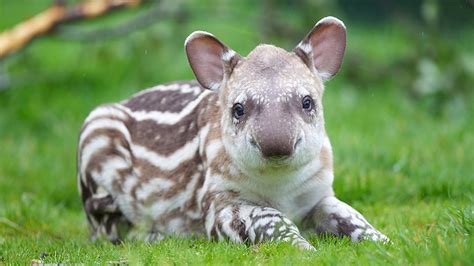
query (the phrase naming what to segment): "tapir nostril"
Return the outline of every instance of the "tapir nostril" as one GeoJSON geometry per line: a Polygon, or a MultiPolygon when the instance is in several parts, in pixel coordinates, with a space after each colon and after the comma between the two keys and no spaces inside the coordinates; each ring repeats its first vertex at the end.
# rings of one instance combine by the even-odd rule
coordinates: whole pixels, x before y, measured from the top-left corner
{"type": "Polygon", "coordinates": [[[252,136],[250,136],[249,141],[250,144],[256,148],[259,149],[259,147],[254,137],[252,136]]]}
{"type": "Polygon", "coordinates": [[[301,143],[302,139],[301,135],[297,140],[294,145],[294,149],[296,149],[299,144],[301,143]]]}

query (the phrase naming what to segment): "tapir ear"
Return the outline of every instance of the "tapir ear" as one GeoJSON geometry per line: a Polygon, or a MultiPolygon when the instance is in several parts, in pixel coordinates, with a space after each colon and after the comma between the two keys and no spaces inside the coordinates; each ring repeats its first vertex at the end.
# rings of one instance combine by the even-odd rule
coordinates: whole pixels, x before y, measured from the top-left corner
{"type": "Polygon", "coordinates": [[[201,31],[196,31],[189,35],[185,42],[185,49],[189,63],[199,83],[204,87],[213,90],[219,89],[225,79],[229,76],[241,57],[235,52],[226,46],[214,36],[209,33],[201,31]]]}
{"type": "Polygon", "coordinates": [[[314,71],[315,69],[323,80],[328,80],[336,74],[341,66],[345,50],[346,42],[346,29],[344,23],[335,17],[326,17],[321,19],[297,46],[293,51],[314,71]]]}

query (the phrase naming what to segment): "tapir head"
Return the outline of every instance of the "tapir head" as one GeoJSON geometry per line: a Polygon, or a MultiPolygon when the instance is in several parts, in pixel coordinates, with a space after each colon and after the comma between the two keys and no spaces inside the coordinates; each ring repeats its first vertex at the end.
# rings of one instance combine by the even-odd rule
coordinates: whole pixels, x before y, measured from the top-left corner
{"type": "Polygon", "coordinates": [[[205,32],[194,32],[186,40],[185,47],[189,62],[199,83],[206,88],[218,91],[221,109],[221,126],[225,149],[232,159],[242,167],[257,169],[270,166],[300,167],[318,156],[326,136],[324,126],[322,99],[324,89],[323,82],[335,75],[341,66],[346,44],[346,29],[341,21],[332,17],[326,17],[319,21],[314,27],[291,52],[271,45],[259,45],[246,57],[242,57],[226,46],[214,36],[205,32]]]}

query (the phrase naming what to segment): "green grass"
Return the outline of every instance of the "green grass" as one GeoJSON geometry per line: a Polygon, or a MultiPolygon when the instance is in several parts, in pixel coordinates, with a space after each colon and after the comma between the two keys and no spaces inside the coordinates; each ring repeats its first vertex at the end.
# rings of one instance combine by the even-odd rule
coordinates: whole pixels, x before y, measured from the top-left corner
{"type": "MultiPolygon", "coordinates": [[[[88,230],[76,186],[75,171],[76,142],[82,121],[93,107],[101,103],[120,100],[139,90],[155,84],[180,79],[192,79],[182,47],[183,40],[193,29],[207,29],[215,34],[244,55],[261,39],[251,23],[237,24],[231,20],[215,23],[219,18],[197,17],[179,26],[165,20],[148,29],[117,40],[93,43],[66,42],[54,37],[40,39],[17,54],[0,63],[0,70],[9,75],[11,84],[7,90],[0,92],[0,264],[28,263],[46,253],[45,263],[101,263],[126,261],[133,264],[374,264],[470,265],[474,260],[474,133],[474,110],[472,104],[462,113],[455,115],[432,116],[415,101],[409,99],[403,89],[394,87],[391,83],[377,84],[361,90],[345,78],[344,73],[328,83],[324,101],[326,126],[333,145],[335,157],[335,190],[338,196],[362,212],[371,223],[391,238],[392,244],[384,245],[368,242],[353,244],[346,239],[306,235],[319,251],[315,253],[299,251],[283,243],[269,243],[253,246],[211,242],[201,239],[182,239],[171,237],[154,244],[128,242],[118,247],[104,242],[93,243],[88,240],[88,230]],[[229,28],[235,29],[233,35],[227,32],[229,28]]],[[[371,57],[386,61],[411,51],[403,34],[374,27],[370,29],[357,28],[349,32],[349,57],[352,50],[361,49],[371,57]],[[390,54],[382,51],[390,46],[390,54]],[[368,49],[374,38],[376,43],[368,49]]],[[[32,14],[21,14],[17,5],[11,3],[13,11],[8,20],[0,21],[0,30],[15,23],[13,17],[32,14]]],[[[468,38],[460,39],[458,45],[468,47],[468,38]]]]}

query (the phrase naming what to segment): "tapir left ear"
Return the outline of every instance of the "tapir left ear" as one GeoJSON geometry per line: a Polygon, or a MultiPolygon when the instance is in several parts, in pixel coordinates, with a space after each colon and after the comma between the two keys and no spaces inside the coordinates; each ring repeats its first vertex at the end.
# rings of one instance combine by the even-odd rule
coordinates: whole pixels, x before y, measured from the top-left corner
{"type": "Polygon", "coordinates": [[[342,63],[346,45],[346,28],[343,22],[334,17],[325,17],[319,21],[298,45],[294,48],[293,52],[297,54],[309,68],[317,73],[324,81],[329,79],[337,73],[342,63]]]}
{"type": "Polygon", "coordinates": [[[201,31],[196,31],[189,35],[185,42],[185,50],[190,65],[199,83],[205,88],[213,90],[218,90],[222,85],[223,81],[228,78],[239,61],[241,57],[235,52],[224,44],[213,35],[207,32],[201,31]]]}

